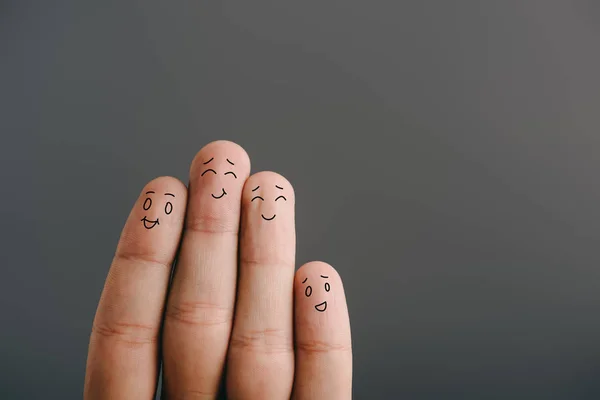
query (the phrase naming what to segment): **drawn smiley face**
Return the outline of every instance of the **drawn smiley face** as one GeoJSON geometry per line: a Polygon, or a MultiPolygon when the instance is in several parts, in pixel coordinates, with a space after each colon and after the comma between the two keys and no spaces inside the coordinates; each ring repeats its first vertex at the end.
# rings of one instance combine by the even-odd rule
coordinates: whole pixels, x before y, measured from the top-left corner
{"type": "MultiPolygon", "coordinates": [[[[315,305],[314,308],[319,312],[325,312],[327,308],[327,301],[324,301],[320,303],[315,305]]],[[[309,285],[305,287],[305,296],[310,298],[313,293],[313,291],[312,286],[309,285]]],[[[325,292],[330,292],[331,288],[330,284],[326,281],[325,281],[323,286],[325,290],[325,292]]],[[[324,279],[328,279],[329,277],[324,275],[320,275],[320,277],[324,279]]],[[[303,282],[302,281],[303,284],[307,282],[308,278],[305,278],[303,282]]]]}
{"type": "MultiPolygon", "coordinates": [[[[155,226],[160,225],[159,218],[157,216],[155,220],[149,219],[146,214],[141,220],[143,222],[143,226],[147,229],[153,229],[155,226]]],[[[153,204],[152,198],[150,196],[151,194],[155,194],[155,191],[150,191],[146,192],[147,197],[145,200],[142,207],[146,211],[150,210],[153,204]]],[[[173,210],[173,204],[169,201],[167,201],[164,206],[164,214],[169,215],[173,210]]],[[[171,193],[164,193],[164,196],[170,196],[174,198],[176,196],[171,193]]]]}
{"type": "MultiPolygon", "coordinates": [[[[269,216],[265,216],[265,215],[261,213],[261,217],[266,221],[271,221],[276,218],[276,214],[273,214],[269,216]]],[[[251,202],[257,201],[259,200],[264,202],[265,200],[264,198],[257,193],[251,200],[251,202]]],[[[287,201],[287,198],[282,194],[275,198],[274,202],[281,201],[287,201]]],[[[252,189],[252,192],[256,192],[260,187],[260,186],[255,187],[257,188],[252,189]]],[[[274,186],[279,190],[283,190],[283,187],[281,187],[277,185],[274,186]]]]}
{"type": "MultiPolygon", "coordinates": [[[[211,192],[211,196],[215,199],[220,199],[227,195],[228,194],[223,186],[222,188],[221,186],[221,192],[216,195],[212,193],[211,192]]],[[[211,168],[207,168],[207,169],[203,171],[201,175],[202,177],[206,174],[210,174],[211,173],[217,176],[217,172],[213,169],[211,168]]],[[[231,175],[234,179],[237,179],[237,175],[232,171],[228,171],[224,173],[224,175],[225,176],[231,175]]],[[[213,161],[215,157],[213,157],[207,161],[203,163],[203,165],[207,165],[213,161]]],[[[228,159],[226,159],[227,163],[228,163],[233,166],[235,165],[233,162],[228,159]]]]}

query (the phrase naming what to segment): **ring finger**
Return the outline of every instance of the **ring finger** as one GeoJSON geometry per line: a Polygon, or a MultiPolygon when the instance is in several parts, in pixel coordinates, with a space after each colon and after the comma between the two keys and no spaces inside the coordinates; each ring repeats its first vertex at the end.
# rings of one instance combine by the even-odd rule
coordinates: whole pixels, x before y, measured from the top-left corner
{"type": "Polygon", "coordinates": [[[231,399],[289,399],[292,387],[294,365],[293,342],[293,285],[295,261],[294,193],[290,183],[280,175],[270,172],[261,172],[250,177],[244,186],[242,201],[242,229],[240,263],[240,275],[236,306],[235,321],[228,356],[227,391],[231,399]]]}

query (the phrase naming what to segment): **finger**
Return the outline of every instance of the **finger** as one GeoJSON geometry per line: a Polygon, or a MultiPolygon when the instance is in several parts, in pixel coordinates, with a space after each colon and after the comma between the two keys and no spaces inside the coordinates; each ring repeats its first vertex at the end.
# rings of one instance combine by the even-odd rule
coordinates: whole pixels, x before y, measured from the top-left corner
{"type": "Polygon", "coordinates": [[[237,252],[242,188],[250,170],[250,161],[245,151],[237,144],[225,141],[217,141],[207,145],[197,154],[191,165],[190,176],[189,200],[182,246],[175,271],[165,314],[163,383],[167,398],[178,398],[210,399],[216,396],[222,372],[231,330],[237,277],[237,252]]]}
{"type": "Polygon", "coordinates": [[[270,172],[261,172],[250,177],[245,185],[242,202],[242,230],[240,260],[240,273],[235,318],[228,358],[227,385],[228,395],[234,399],[289,399],[293,380],[293,278],[295,266],[295,250],[294,193],[291,184],[280,175],[270,172]]]}
{"type": "Polygon", "coordinates": [[[293,399],[298,400],[350,400],[352,395],[352,360],[350,324],[344,291],[341,280],[336,270],[324,262],[312,262],[304,265],[296,273],[294,288],[295,294],[295,329],[296,371],[293,399]]]}
{"type": "Polygon", "coordinates": [[[85,385],[85,399],[150,399],[155,391],[158,368],[158,339],[166,293],[172,265],[179,242],[185,214],[187,192],[185,186],[175,178],[161,176],[146,185],[129,216],[121,236],[101,297],[93,325],[88,356],[85,385]]]}

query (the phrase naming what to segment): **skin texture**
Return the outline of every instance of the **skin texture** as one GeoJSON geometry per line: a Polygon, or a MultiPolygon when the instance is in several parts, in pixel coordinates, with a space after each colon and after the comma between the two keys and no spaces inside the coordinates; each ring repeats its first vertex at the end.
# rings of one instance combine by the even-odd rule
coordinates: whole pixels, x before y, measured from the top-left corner
{"type": "Polygon", "coordinates": [[[295,194],[291,182],[275,172],[260,172],[250,176],[250,158],[238,144],[218,140],[202,148],[191,163],[189,189],[173,177],[159,177],[144,186],[125,224],[98,306],[91,333],[84,389],[84,399],[154,399],[160,362],[163,367],[163,398],[168,399],[313,399],[350,399],[352,392],[352,359],[350,325],[342,281],[334,268],[323,262],[308,262],[295,273],[295,194]]]}

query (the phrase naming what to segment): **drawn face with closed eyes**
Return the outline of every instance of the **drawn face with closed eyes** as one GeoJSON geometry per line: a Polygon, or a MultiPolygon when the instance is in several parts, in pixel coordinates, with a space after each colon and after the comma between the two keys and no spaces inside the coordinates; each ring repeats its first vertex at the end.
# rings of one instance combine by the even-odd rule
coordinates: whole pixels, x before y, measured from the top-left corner
{"type": "MultiPolygon", "coordinates": [[[[171,193],[164,193],[164,196],[166,196],[166,201],[163,209],[162,203],[156,204],[153,210],[151,210],[153,206],[153,199],[158,203],[163,199],[157,198],[155,191],[150,191],[146,192],[147,197],[142,206],[144,210],[150,213],[158,209],[157,213],[160,214],[162,207],[165,215],[169,215],[173,210],[173,204],[169,201],[170,197],[174,198],[176,196],[171,193]]],[[[146,229],[151,229],[160,224],[158,215],[155,214],[156,219],[148,219],[148,215],[145,215],[141,220],[143,224],[146,229]]]]}
{"type": "MultiPolygon", "coordinates": [[[[273,202],[286,202],[287,200],[283,193],[284,188],[280,186],[275,185],[277,192],[273,202]]],[[[251,200],[251,202],[260,201],[265,202],[265,198],[262,197],[259,190],[262,186],[258,186],[251,190],[254,195],[251,200]]],[[[266,221],[271,221],[275,219],[276,215],[275,213],[268,213],[266,216],[263,212],[261,214],[262,219],[266,221]]]]}
{"type": "MultiPolygon", "coordinates": [[[[217,171],[209,166],[208,165],[214,161],[214,156],[207,161],[202,164],[207,166],[205,170],[202,172],[201,177],[205,177],[205,175],[218,175],[217,171]]],[[[227,195],[227,192],[224,187],[221,187],[221,193],[217,192],[217,195],[211,192],[211,196],[215,199],[220,199],[227,195]]],[[[237,176],[233,170],[229,170],[222,175],[229,177],[230,176],[237,180],[237,176]]],[[[236,165],[227,158],[226,162],[232,166],[236,165]]],[[[216,168],[215,164],[214,162],[212,166],[216,168]]]]}
{"type": "MultiPolygon", "coordinates": [[[[329,292],[331,288],[329,283],[326,281],[315,282],[315,294],[319,293],[323,294],[324,293],[320,290],[321,286],[325,292],[329,292]]],[[[327,301],[322,302],[314,306],[315,309],[320,312],[324,312],[327,308],[327,301]]],[[[305,296],[310,298],[313,294],[313,289],[311,285],[307,285],[305,288],[305,296]]],[[[325,280],[329,278],[329,276],[321,275],[319,276],[325,280]]],[[[308,277],[301,283],[305,284],[307,283],[308,277]]]]}

